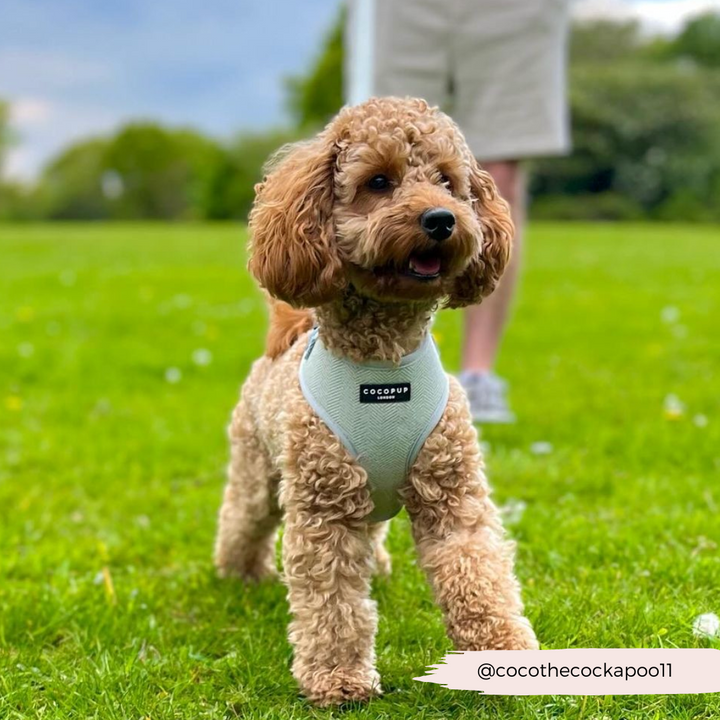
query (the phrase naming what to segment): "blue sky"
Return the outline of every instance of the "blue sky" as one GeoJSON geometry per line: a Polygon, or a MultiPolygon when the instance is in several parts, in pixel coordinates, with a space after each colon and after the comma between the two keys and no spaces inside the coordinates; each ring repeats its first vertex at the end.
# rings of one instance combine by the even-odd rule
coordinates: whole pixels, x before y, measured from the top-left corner
{"type": "MultiPolygon", "coordinates": [[[[177,125],[190,124],[222,139],[241,129],[281,124],[286,120],[282,79],[307,67],[339,8],[339,0],[71,0],[0,0],[0,96],[11,101],[13,122],[19,141],[8,160],[7,173],[19,177],[32,177],[47,159],[73,139],[110,130],[130,118],[151,118],[177,125]]],[[[680,15],[708,6],[720,6],[720,0],[577,0],[576,13],[622,15],[634,12],[655,29],[671,30],[680,15]]]]}

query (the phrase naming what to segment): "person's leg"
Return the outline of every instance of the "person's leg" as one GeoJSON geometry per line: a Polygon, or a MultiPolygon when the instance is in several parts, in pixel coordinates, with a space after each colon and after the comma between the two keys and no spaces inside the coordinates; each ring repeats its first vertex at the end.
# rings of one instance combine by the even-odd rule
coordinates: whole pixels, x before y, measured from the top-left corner
{"type": "MultiPolygon", "coordinates": [[[[454,117],[462,129],[475,156],[480,159],[524,159],[565,153],[569,145],[568,118],[565,94],[565,59],[570,13],[568,0],[527,0],[512,2],[505,0],[483,0],[481,13],[477,0],[456,0],[459,14],[453,41],[455,104],[454,117]]],[[[516,286],[525,213],[525,179],[517,162],[487,162],[483,165],[493,176],[501,193],[511,205],[516,226],[514,257],[496,291],[479,306],[466,310],[461,381],[467,392],[474,420],[478,422],[511,422],[514,418],[505,396],[505,383],[492,372],[516,286]]]]}
{"type": "Polygon", "coordinates": [[[495,292],[484,300],[482,304],[470,307],[465,310],[465,325],[462,366],[465,373],[487,373],[493,370],[504,328],[507,321],[517,282],[521,257],[522,237],[525,221],[525,207],[526,181],[524,172],[518,161],[484,162],[482,167],[491,174],[502,197],[510,204],[515,230],[511,260],[495,292]]]}
{"type": "Polygon", "coordinates": [[[349,104],[357,104],[375,96],[410,96],[423,98],[431,104],[443,106],[448,102],[449,66],[449,39],[452,19],[444,3],[425,0],[349,0],[346,18],[344,77],[345,101],[349,104]]]}

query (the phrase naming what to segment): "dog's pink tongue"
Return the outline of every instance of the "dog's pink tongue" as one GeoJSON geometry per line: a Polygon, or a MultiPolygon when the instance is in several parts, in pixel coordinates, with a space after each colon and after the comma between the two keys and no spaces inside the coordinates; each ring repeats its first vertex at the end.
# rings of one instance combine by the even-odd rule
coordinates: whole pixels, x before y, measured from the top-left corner
{"type": "Polygon", "coordinates": [[[416,256],[412,256],[410,259],[410,269],[414,272],[420,275],[435,275],[439,273],[441,265],[441,261],[439,257],[430,257],[424,258],[416,256]]]}

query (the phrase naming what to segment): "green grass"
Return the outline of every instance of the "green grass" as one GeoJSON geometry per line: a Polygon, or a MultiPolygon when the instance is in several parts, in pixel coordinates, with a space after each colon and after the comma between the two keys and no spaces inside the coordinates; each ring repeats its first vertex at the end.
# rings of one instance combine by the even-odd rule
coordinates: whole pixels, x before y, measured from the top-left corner
{"type": "MultiPolygon", "coordinates": [[[[248,366],[262,350],[265,318],[262,300],[243,269],[243,229],[231,226],[88,225],[0,226],[0,719],[55,718],[344,718],[711,718],[720,716],[720,696],[486,697],[412,681],[448,649],[440,616],[415,562],[405,515],[394,521],[390,541],[395,563],[393,577],[374,581],[381,617],[377,646],[386,695],[370,704],[332,712],[315,710],[299,698],[289,671],[290,649],[285,636],[287,609],[282,586],[247,587],[213,577],[211,551],[226,459],[225,424],[248,366]],[[191,359],[198,348],[212,352],[211,364],[200,367],[191,359]],[[168,367],[181,371],[179,383],[165,380],[168,367]]],[[[720,612],[720,375],[720,229],[675,226],[538,225],[531,228],[524,284],[499,367],[510,382],[519,424],[483,432],[497,502],[525,501],[527,510],[509,526],[518,543],[518,565],[529,615],[545,647],[691,647],[708,645],[692,635],[692,620],[702,612],[720,612]],[[679,418],[669,420],[662,408],[669,393],[686,405],[679,418]],[[531,451],[538,441],[553,445],[549,455],[531,451]]],[[[461,317],[445,312],[436,327],[447,367],[457,369],[461,317]]]]}

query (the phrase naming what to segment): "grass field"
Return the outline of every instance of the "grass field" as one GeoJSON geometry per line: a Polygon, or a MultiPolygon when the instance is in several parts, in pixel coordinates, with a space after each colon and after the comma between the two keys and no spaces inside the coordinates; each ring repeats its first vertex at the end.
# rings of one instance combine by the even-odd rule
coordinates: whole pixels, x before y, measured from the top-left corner
{"type": "MultiPolygon", "coordinates": [[[[404,513],[392,525],[394,575],[374,582],[381,615],[377,649],[386,695],[367,706],[319,712],[300,699],[289,671],[290,649],[285,636],[287,608],[282,586],[246,587],[214,578],[211,551],[226,459],[225,424],[248,366],[262,350],[265,318],[262,300],[243,269],[243,229],[232,226],[87,225],[0,228],[0,719],[121,718],[423,718],[715,718],[720,716],[720,696],[486,697],[412,681],[448,650],[441,619],[415,561],[404,513]]],[[[507,526],[518,543],[518,567],[530,616],[544,647],[691,647],[713,645],[692,635],[692,622],[699,613],[720,612],[720,229],[675,226],[539,225],[531,228],[525,281],[498,369],[510,380],[518,424],[483,430],[495,500],[510,507],[507,526]]],[[[447,367],[457,370],[460,314],[447,312],[435,326],[447,367]]]]}

